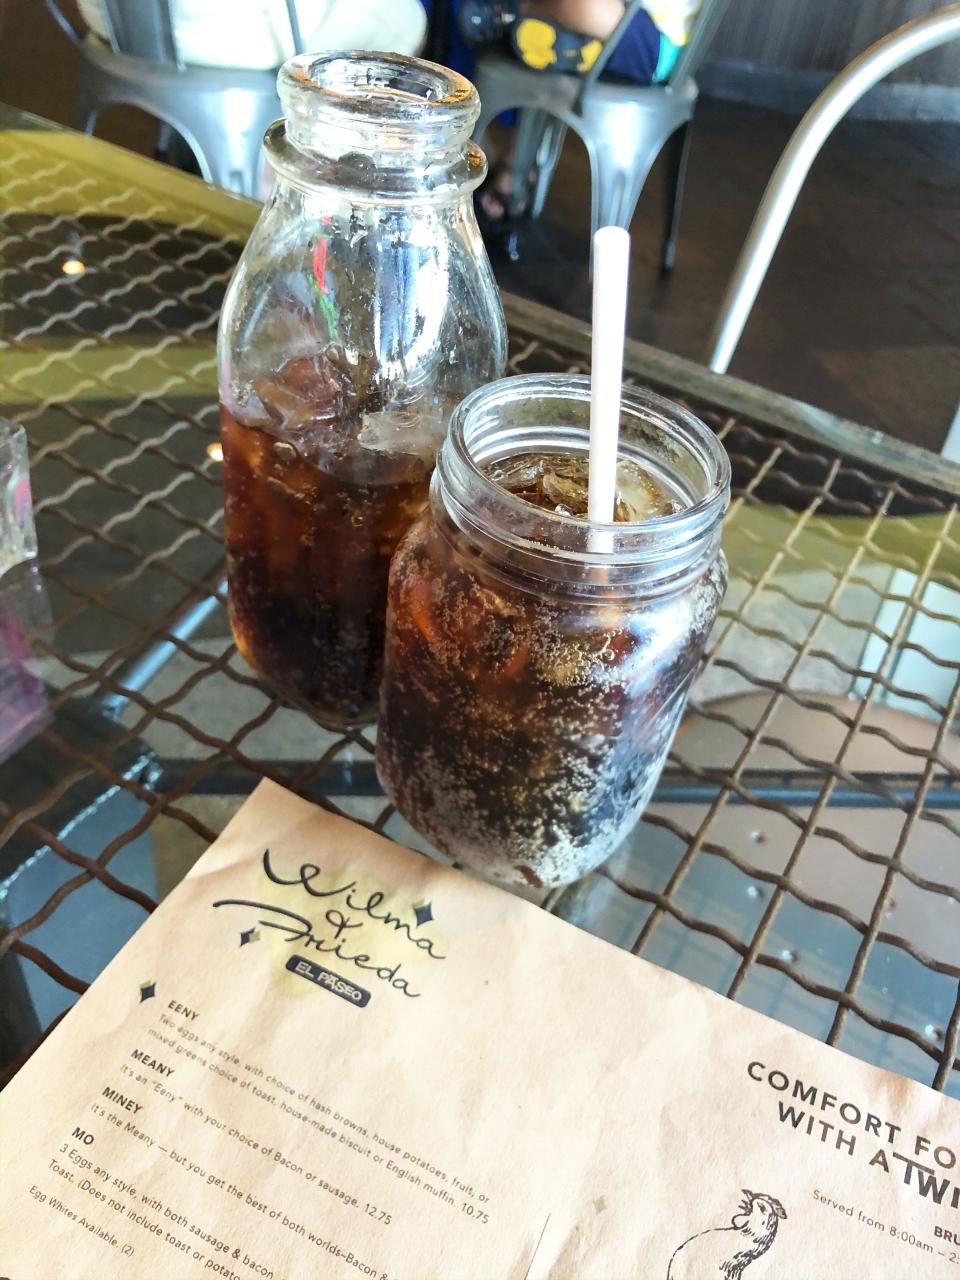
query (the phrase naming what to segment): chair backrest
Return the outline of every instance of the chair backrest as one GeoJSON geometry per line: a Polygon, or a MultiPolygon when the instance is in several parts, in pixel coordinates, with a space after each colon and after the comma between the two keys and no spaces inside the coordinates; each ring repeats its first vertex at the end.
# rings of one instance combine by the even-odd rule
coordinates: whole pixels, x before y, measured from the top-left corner
{"type": "Polygon", "coordinates": [[[55,0],[45,0],[46,7],[56,23],[72,42],[79,45],[83,38],[83,30],[68,18],[61,9],[55,0]]]}
{"type": "MultiPolygon", "coordinates": [[[[665,83],[674,84],[692,76],[701,63],[726,7],[730,0],[703,0],[689,40],[682,48],[676,63],[665,83]]],[[[645,5],[645,0],[630,0],[619,23],[606,41],[594,65],[584,78],[581,97],[600,76],[631,23],[645,5]]]]}
{"type": "Polygon", "coordinates": [[[669,77],[667,83],[680,83],[685,79],[694,76],[702,62],[728,5],[729,0],[703,0],[703,4],[698,14],[688,42],[683,46],[669,77]]]}
{"type": "MultiPolygon", "coordinates": [[[[177,48],[170,0],[102,0],[109,42],[115,51],[129,56],[143,58],[156,63],[183,66],[177,48]]],[[[73,42],[80,43],[83,37],[83,30],[75,26],[63,12],[56,0],[45,0],[46,7],[58,25],[73,42]]],[[[297,8],[297,0],[286,0],[286,8],[295,53],[305,52],[297,8]]]]}
{"type": "Polygon", "coordinates": [[[178,55],[169,0],[102,0],[108,35],[111,46],[119,53],[160,63],[183,65],[178,55]]]}
{"type": "Polygon", "coordinates": [[[286,0],[286,5],[287,11],[295,53],[299,54],[305,52],[304,46],[297,9],[297,0],[286,0]]]}
{"type": "Polygon", "coordinates": [[[829,83],[805,114],[787,144],[769,180],[729,282],[712,330],[705,361],[710,369],[724,374],[727,370],[783,232],[809,170],[831,132],[861,98],[884,77],[920,55],[953,40],[960,40],[960,3],[954,3],[910,21],[864,50],[829,83]]]}
{"type": "Polygon", "coordinates": [[[583,82],[580,97],[595,83],[601,74],[633,19],[644,6],[644,0],[629,0],[623,15],[614,30],[604,43],[600,53],[590,70],[583,78],[583,82]]]}

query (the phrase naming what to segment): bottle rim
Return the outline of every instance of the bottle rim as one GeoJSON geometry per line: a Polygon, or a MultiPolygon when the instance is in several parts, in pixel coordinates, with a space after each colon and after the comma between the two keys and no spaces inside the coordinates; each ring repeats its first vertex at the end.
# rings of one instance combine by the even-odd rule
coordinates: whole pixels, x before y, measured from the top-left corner
{"type": "Polygon", "coordinates": [[[380,135],[393,130],[405,136],[412,131],[427,145],[431,135],[455,141],[468,138],[481,109],[475,86],[458,72],[426,60],[388,52],[358,50],[296,55],[284,63],[278,75],[278,90],[284,114],[290,126],[292,140],[309,143],[311,135],[324,123],[348,122],[359,127],[375,125],[380,135]]]}
{"type": "Polygon", "coordinates": [[[584,585],[624,585],[633,581],[674,583],[693,572],[702,572],[704,559],[717,552],[722,521],[729,499],[730,467],[726,452],[714,432],[688,410],[645,388],[624,387],[621,399],[621,432],[618,456],[669,471],[687,502],[678,512],[635,523],[598,523],[542,509],[499,486],[485,471],[489,464],[523,452],[588,452],[591,378],[582,375],[532,374],[502,379],[472,392],[455,410],[438,460],[436,484],[450,516],[470,539],[513,562],[520,560],[532,572],[569,581],[580,573],[584,585]]]}

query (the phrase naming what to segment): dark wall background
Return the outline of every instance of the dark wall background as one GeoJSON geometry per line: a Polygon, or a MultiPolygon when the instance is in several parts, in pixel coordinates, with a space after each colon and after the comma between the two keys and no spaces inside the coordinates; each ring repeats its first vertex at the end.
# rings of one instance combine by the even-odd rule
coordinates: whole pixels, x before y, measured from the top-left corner
{"type": "MultiPolygon", "coordinates": [[[[946,7],[928,0],[731,0],[711,51],[711,59],[746,61],[783,69],[833,71],[840,69],[871,44],[903,23],[946,7]]],[[[913,60],[890,78],[901,81],[960,86],[960,39],[913,60]]]]}

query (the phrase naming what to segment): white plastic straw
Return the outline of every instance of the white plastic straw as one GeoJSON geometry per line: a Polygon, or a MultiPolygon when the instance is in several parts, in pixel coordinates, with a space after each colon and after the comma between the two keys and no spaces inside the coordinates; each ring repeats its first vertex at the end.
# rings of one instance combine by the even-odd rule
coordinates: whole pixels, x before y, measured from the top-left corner
{"type": "MultiPolygon", "coordinates": [[[[593,266],[591,396],[588,489],[588,519],[592,524],[613,522],[616,491],[616,478],[630,239],[627,231],[615,226],[604,226],[597,231],[593,240],[593,266]]],[[[595,530],[590,542],[594,549],[601,550],[609,538],[595,530]]]]}

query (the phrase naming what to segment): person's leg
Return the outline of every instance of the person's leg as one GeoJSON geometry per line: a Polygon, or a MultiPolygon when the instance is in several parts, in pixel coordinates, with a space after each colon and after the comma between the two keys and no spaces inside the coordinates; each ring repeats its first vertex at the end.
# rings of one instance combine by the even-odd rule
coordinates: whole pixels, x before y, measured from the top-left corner
{"type": "Polygon", "coordinates": [[[540,20],[575,35],[602,42],[612,33],[623,15],[625,0],[463,0],[458,13],[458,24],[464,37],[470,45],[496,44],[518,23],[526,18],[540,20]]]}
{"type": "Polygon", "coordinates": [[[520,12],[525,16],[548,19],[574,32],[604,40],[609,37],[622,17],[624,10],[623,0],[524,0],[520,12]]]}
{"type": "Polygon", "coordinates": [[[532,70],[581,74],[588,72],[600,55],[604,44],[617,27],[624,15],[624,0],[519,0],[520,8],[517,20],[510,29],[510,42],[516,55],[532,70]]]}
{"type": "MultiPolygon", "coordinates": [[[[584,73],[593,65],[605,41],[609,38],[623,17],[625,0],[520,0],[520,17],[511,31],[511,42],[517,55],[526,65],[539,70],[584,73]]],[[[663,36],[650,14],[642,7],[633,17],[620,39],[602,75],[646,85],[666,79],[680,49],[663,36]]]]}

